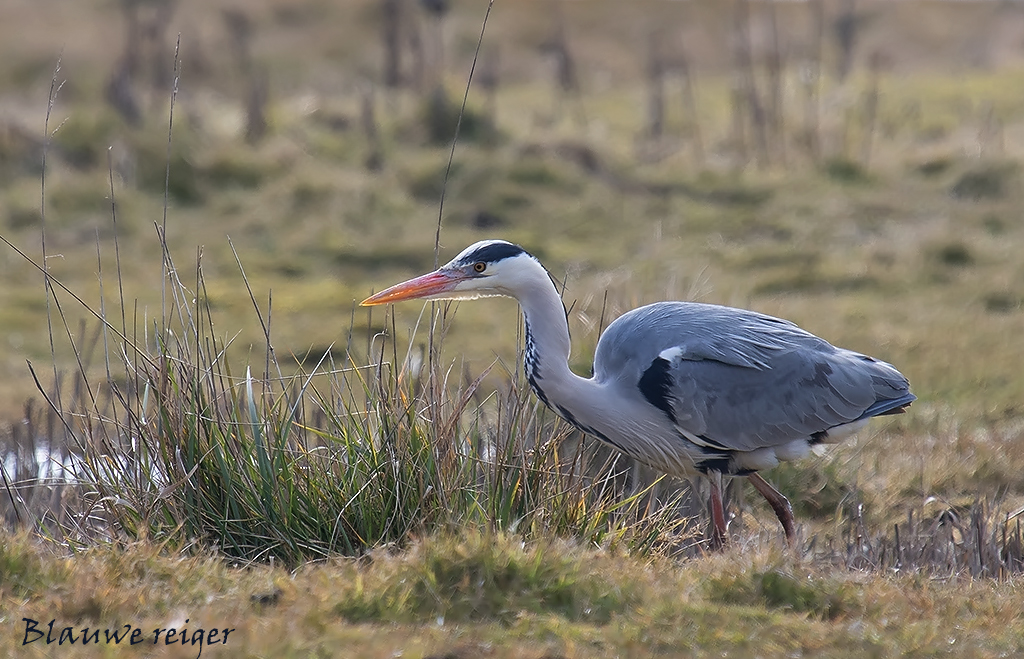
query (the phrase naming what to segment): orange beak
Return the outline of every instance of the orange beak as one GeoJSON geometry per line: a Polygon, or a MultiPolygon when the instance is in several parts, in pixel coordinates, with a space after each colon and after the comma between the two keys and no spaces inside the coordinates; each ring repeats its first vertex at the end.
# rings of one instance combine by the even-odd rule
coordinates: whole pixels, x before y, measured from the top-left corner
{"type": "Polygon", "coordinates": [[[395,285],[362,301],[360,306],[373,306],[406,300],[426,298],[444,293],[452,289],[465,278],[455,272],[438,270],[395,285]]]}

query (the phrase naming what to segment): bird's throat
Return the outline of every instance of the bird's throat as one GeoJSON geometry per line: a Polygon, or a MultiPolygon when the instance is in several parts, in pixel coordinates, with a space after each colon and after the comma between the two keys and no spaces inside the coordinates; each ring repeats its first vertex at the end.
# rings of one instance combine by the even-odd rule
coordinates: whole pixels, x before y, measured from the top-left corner
{"type": "Polygon", "coordinates": [[[540,384],[542,377],[539,356],[537,348],[528,315],[525,321],[525,345],[524,366],[526,377],[532,389],[539,399],[549,407],[552,406],[540,384]]]}

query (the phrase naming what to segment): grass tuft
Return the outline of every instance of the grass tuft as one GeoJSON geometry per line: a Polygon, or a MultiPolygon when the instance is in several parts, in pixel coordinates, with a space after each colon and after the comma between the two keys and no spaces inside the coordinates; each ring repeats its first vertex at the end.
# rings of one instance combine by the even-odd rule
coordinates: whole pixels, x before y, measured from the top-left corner
{"type": "Polygon", "coordinates": [[[914,170],[922,176],[931,178],[941,176],[951,169],[954,163],[953,159],[949,157],[936,157],[924,161],[914,166],[914,170]]]}
{"type": "Polygon", "coordinates": [[[470,531],[461,539],[440,536],[417,542],[401,555],[375,554],[373,573],[354,587],[354,592],[336,605],[335,612],[354,622],[430,622],[441,620],[448,622],[493,621],[508,625],[523,615],[555,615],[568,620],[604,624],[615,614],[635,604],[639,598],[638,587],[625,580],[593,568],[581,561],[575,548],[564,543],[547,541],[526,544],[512,536],[488,534],[470,531]]]}
{"type": "Polygon", "coordinates": [[[44,555],[37,543],[27,534],[8,534],[0,545],[0,593],[6,592],[18,597],[23,597],[53,588],[65,580],[68,572],[63,562],[44,555]]]}
{"type": "Polygon", "coordinates": [[[460,143],[494,143],[499,137],[496,128],[487,116],[471,107],[462,108],[460,104],[453,102],[445,88],[439,85],[423,100],[420,112],[420,120],[428,143],[439,146],[449,144],[460,122],[459,139],[460,143]]]}
{"type": "Polygon", "coordinates": [[[971,251],[969,246],[959,241],[954,241],[936,246],[933,250],[933,255],[936,261],[943,265],[953,267],[965,267],[974,264],[975,258],[971,251]]]}
{"type": "Polygon", "coordinates": [[[78,169],[90,169],[104,162],[106,157],[106,146],[110,143],[118,128],[118,119],[111,111],[105,109],[90,114],[76,113],[63,122],[54,135],[54,145],[58,154],[64,162],[78,169]]]}
{"type": "MultiPolygon", "coordinates": [[[[315,363],[302,356],[299,373],[286,376],[269,339],[261,363],[237,365],[234,348],[216,332],[201,259],[194,265],[195,285],[186,287],[175,268],[168,268],[169,310],[150,343],[105,324],[90,342],[102,347],[107,379],[97,379],[82,361],[72,390],[46,394],[75,452],[75,475],[102,516],[63,533],[97,533],[154,540],[173,548],[211,547],[232,558],[253,561],[278,560],[290,565],[335,554],[359,555],[382,545],[406,546],[414,537],[465,527],[514,532],[525,538],[572,538],[595,545],[652,553],[679,541],[683,521],[674,514],[674,501],[652,506],[646,488],[622,492],[614,465],[591,465],[591,452],[562,442],[570,433],[531,400],[522,382],[486,402],[476,398],[483,375],[452,382],[439,364],[399,359],[399,347],[389,335],[376,336],[368,365],[360,366],[352,350],[321,349],[315,363]]],[[[467,560],[460,566],[438,563],[431,569],[444,580],[460,570],[512,586],[544,566],[515,563],[500,568],[467,560]]],[[[575,595],[552,591],[543,596],[551,606],[572,606],[575,595]]],[[[262,310],[249,290],[261,327],[271,328],[272,315],[262,310]]],[[[433,320],[439,342],[448,319],[441,314],[433,320]]],[[[132,318],[132,311],[123,308],[115,317],[132,318]]]]}
{"type": "Polygon", "coordinates": [[[857,595],[849,584],[809,575],[802,579],[780,569],[769,569],[764,571],[745,571],[741,573],[716,577],[708,582],[706,588],[709,599],[726,604],[757,606],[805,613],[824,620],[833,620],[849,614],[860,608],[857,595]]]}
{"type": "Polygon", "coordinates": [[[823,170],[827,177],[834,181],[847,184],[862,184],[867,183],[871,180],[869,175],[862,165],[852,160],[835,156],[824,163],[823,170]]]}
{"type": "Polygon", "coordinates": [[[973,201],[1000,199],[1006,195],[1013,180],[1019,176],[1019,167],[1014,163],[1003,163],[1001,164],[987,164],[965,172],[950,189],[950,193],[954,198],[973,201]]]}
{"type": "Polygon", "coordinates": [[[231,188],[254,189],[259,187],[264,181],[275,173],[273,168],[254,160],[251,155],[233,154],[224,154],[219,157],[204,167],[202,173],[203,178],[207,183],[215,188],[231,188]]]}

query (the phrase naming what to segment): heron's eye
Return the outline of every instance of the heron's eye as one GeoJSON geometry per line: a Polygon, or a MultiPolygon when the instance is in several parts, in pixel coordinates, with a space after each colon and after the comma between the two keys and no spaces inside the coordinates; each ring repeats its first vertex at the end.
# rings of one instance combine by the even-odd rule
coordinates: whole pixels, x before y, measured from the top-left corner
{"type": "Polygon", "coordinates": [[[481,273],[486,270],[486,264],[483,262],[478,262],[473,265],[474,272],[481,273]]]}

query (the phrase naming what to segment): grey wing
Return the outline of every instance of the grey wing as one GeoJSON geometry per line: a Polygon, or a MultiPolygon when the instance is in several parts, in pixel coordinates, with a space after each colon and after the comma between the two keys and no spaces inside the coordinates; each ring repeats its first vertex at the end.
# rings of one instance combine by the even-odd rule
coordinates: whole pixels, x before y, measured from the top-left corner
{"type": "Polygon", "coordinates": [[[689,303],[662,303],[634,311],[614,333],[607,345],[599,345],[596,363],[616,351],[621,359],[606,360],[618,367],[622,386],[631,381],[648,402],[662,409],[684,436],[697,443],[732,451],[748,451],[785,444],[796,439],[812,439],[832,428],[904,406],[914,399],[906,379],[891,365],[851,351],[839,349],[785,321],[743,310],[689,303]],[[626,337],[641,338],[646,347],[623,348],[626,337]]]}
{"type": "Polygon", "coordinates": [[[834,348],[830,352],[795,348],[782,351],[764,368],[741,367],[712,360],[679,360],[668,367],[672,383],[670,406],[675,423],[681,430],[729,450],[746,451],[785,444],[793,440],[821,437],[831,429],[900,407],[912,401],[905,378],[890,365],[856,353],[834,348]]]}

